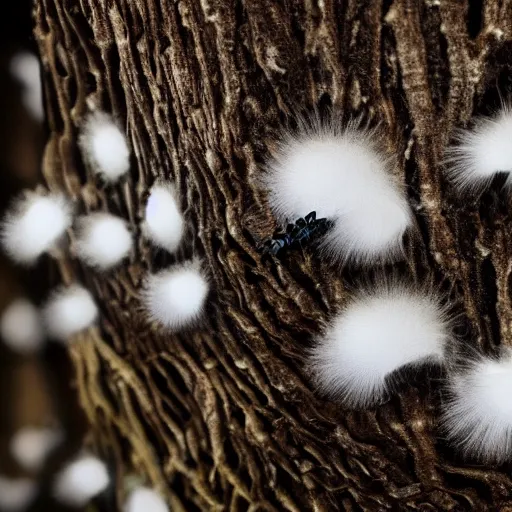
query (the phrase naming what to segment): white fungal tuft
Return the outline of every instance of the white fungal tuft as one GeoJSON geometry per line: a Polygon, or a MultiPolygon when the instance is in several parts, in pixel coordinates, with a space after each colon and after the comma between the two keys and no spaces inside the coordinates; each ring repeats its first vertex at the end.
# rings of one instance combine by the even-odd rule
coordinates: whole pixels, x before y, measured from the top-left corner
{"type": "Polygon", "coordinates": [[[38,310],[26,299],[20,298],[13,301],[2,313],[0,320],[0,334],[5,344],[10,347],[13,351],[21,353],[31,353],[37,351],[41,346],[44,340],[44,331],[41,318],[38,310]]]}
{"type": "Polygon", "coordinates": [[[72,210],[70,205],[62,195],[54,194],[44,195],[32,192],[27,192],[16,202],[3,220],[1,237],[4,250],[14,261],[24,264],[34,263],[41,254],[53,248],[72,223],[72,210]]]}
{"type": "Polygon", "coordinates": [[[413,219],[403,190],[392,174],[396,162],[379,147],[379,143],[384,141],[377,131],[360,129],[355,121],[343,128],[334,124],[325,124],[314,122],[309,126],[304,126],[296,133],[284,138],[274,159],[270,161],[264,183],[268,189],[270,205],[281,222],[292,222],[315,210],[319,219],[325,217],[335,221],[334,231],[327,237],[326,248],[337,259],[369,262],[388,259],[401,249],[403,235],[413,219]]]}
{"type": "Polygon", "coordinates": [[[182,215],[176,200],[174,188],[170,185],[158,184],[152,187],[152,188],[146,204],[144,229],[147,235],[156,246],[167,250],[172,253],[177,249],[181,241],[184,230],[184,223],[182,215]]]}
{"type": "Polygon", "coordinates": [[[50,297],[42,312],[46,327],[50,335],[55,338],[64,341],[69,337],[91,326],[98,316],[98,311],[92,296],[86,289],[76,284],[66,287],[62,287],[56,290],[50,297]]]}
{"type": "Polygon", "coordinates": [[[34,480],[27,478],[11,478],[3,476],[0,476],[0,509],[4,512],[22,512],[29,508],[38,493],[38,485],[34,480]]]}
{"type": "Polygon", "coordinates": [[[501,462],[512,459],[512,404],[510,398],[512,394],[512,350],[508,348],[503,351],[501,359],[486,358],[482,357],[472,362],[449,379],[450,400],[444,404],[443,422],[448,438],[462,449],[469,456],[489,462],[501,462]]]}
{"type": "Polygon", "coordinates": [[[363,263],[379,262],[391,259],[403,250],[403,236],[410,224],[411,220],[406,204],[397,197],[388,197],[383,193],[372,198],[372,206],[365,209],[354,210],[338,217],[330,231],[326,235],[323,246],[333,259],[344,261],[354,260],[363,263]]]}
{"type": "Polygon", "coordinates": [[[132,237],[126,223],[122,218],[106,213],[94,213],[82,217],[78,220],[79,234],[76,244],[76,250],[77,256],[88,264],[103,270],[109,269],[122,261],[129,253],[132,247],[132,237]]]}
{"type": "Polygon", "coordinates": [[[131,492],[124,505],[123,512],[168,512],[169,508],[160,494],[154,490],[146,487],[138,487],[131,492]]]}
{"type": "Polygon", "coordinates": [[[209,288],[209,283],[201,271],[200,266],[197,262],[188,262],[180,265],[176,265],[171,268],[150,276],[146,280],[143,298],[146,308],[151,320],[156,321],[172,330],[176,330],[185,327],[199,319],[202,312],[209,288]]]}
{"type": "Polygon", "coordinates": [[[508,173],[507,185],[512,183],[512,147],[510,143],[512,136],[512,107],[505,106],[492,117],[485,117],[478,119],[472,129],[458,130],[455,143],[447,149],[445,161],[447,165],[447,172],[456,187],[462,191],[477,192],[487,187],[497,173],[508,173]]]}
{"type": "Polygon", "coordinates": [[[37,56],[29,52],[23,51],[17,53],[11,58],[10,69],[12,76],[23,86],[22,95],[22,101],[24,106],[34,119],[41,122],[44,118],[44,111],[42,95],[41,73],[39,60],[37,56]]]}
{"type": "Polygon", "coordinates": [[[62,432],[54,428],[46,428],[24,427],[17,432],[10,441],[10,451],[14,459],[24,468],[29,471],[39,471],[42,467],[47,457],[58,445],[62,440],[62,432]]]}
{"type": "Polygon", "coordinates": [[[104,491],[108,486],[110,482],[108,471],[106,466],[102,461],[95,457],[87,455],[79,458],[68,464],[57,476],[54,482],[53,491],[55,498],[62,504],[73,507],[84,507],[92,499],[104,491]]]}
{"type": "Polygon", "coordinates": [[[79,141],[83,156],[95,172],[101,175],[107,182],[114,182],[129,171],[130,165],[130,151],[125,136],[120,129],[111,116],[103,112],[98,112],[89,113],[83,126],[79,141]]]}
{"type": "Polygon", "coordinates": [[[445,310],[433,294],[409,289],[405,286],[387,285],[361,294],[335,317],[312,349],[311,360],[313,379],[321,391],[335,398],[340,398],[351,407],[365,407],[379,402],[385,397],[393,378],[393,373],[402,367],[432,362],[442,362],[451,331],[445,310]]]}

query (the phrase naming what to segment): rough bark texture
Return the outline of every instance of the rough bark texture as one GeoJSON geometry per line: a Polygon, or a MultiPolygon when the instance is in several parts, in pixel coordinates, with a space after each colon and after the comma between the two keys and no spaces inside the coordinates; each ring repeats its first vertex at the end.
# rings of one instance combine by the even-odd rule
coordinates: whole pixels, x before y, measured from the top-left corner
{"type": "Polygon", "coordinates": [[[297,251],[279,260],[262,261],[256,243],[272,234],[275,225],[258,184],[261,163],[292,112],[333,107],[347,116],[362,113],[383,124],[391,136],[417,220],[416,233],[407,241],[407,260],[395,268],[419,282],[433,278],[464,310],[463,340],[487,352],[511,341],[512,310],[509,287],[511,243],[509,199],[496,188],[473,202],[459,200],[442,177],[440,159],[455,126],[498,105],[500,92],[506,92],[512,64],[512,3],[506,0],[465,2],[444,0],[37,0],[36,35],[43,61],[49,136],[42,167],[47,184],[76,198],[80,211],[106,209],[128,218],[137,236],[137,248],[128,264],[106,276],[82,269],[73,258],[73,246],[57,261],[63,280],[82,279],[92,289],[102,308],[101,327],[84,335],[71,349],[79,393],[97,444],[114,452],[119,478],[132,469],[143,474],[166,494],[173,510],[512,510],[511,468],[472,465],[443,442],[438,427],[442,395],[439,379],[418,378],[383,406],[364,412],[349,411],[316,395],[305,372],[305,351],[335,308],[349,298],[354,273],[332,267],[311,250],[297,251]],[[141,311],[138,292],[145,271],[168,265],[173,259],[152,252],[139,233],[145,193],[158,176],[176,183],[190,229],[179,259],[201,255],[215,285],[203,327],[172,337],[149,324],[141,311]],[[76,146],[78,126],[90,106],[113,112],[125,128],[134,153],[131,176],[118,186],[102,186],[84,166],[76,146]]]}

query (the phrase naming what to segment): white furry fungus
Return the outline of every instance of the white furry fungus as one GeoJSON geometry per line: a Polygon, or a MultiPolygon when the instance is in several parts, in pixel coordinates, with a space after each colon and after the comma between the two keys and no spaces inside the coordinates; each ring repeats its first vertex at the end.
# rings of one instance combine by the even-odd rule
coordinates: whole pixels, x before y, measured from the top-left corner
{"type": "Polygon", "coordinates": [[[43,316],[47,330],[51,336],[60,341],[65,341],[71,336],[91,326],[95,321],[98,315],[98,310],[93,298],[89,291],[76,284],[67,287],[63,286],[52,293],[43,310],[43,316]]]}
{"type": "Polygon", "coordinates": [[[89,113],[84,123],[79,140],[79,144],[81,148],[84,158],[92,168],[95,173],[101,175],[106,181],[111,183],[115,182],[129,171],[130,167],[130,152],[125,135],[110,115],[99,111],[89,113]]]}
{"type": "Polygon", "coordinates": [[[13,205],[4,218],[1,231],[2,244],[6,252],[13,261],[23,264],[33,264],[41,254],[53,248],[72,223],[72,208],[66,199],[61,194],[43,194],[32,192],[26,192],[13,205]]]}
{"type": "Polygon", "coordinates": [[[184,230],[184,221],[175,196],[175,192],[172,186],[164,184],[156,184],[152,188],[146,204],[144,230],[148,237],[155,246],[165,249],[171,253],[175,252],[181,241],[184,230]]]}
{"type": "Polygon", "coordinates": [[[325,246],[330,255],[343,262],[351,260],[362,263],[385,261],[400,252],[404,233],[413,221],[403,189],[393,176],[394,159],[380,148],[381,138],[376,130],[363,130],[354,122],[345,127],[312,122],[310,126],[304,126],[295,134],[290,134],[283,138],[276,156],[269,162],[264,184],[268,188],[270,205],[281,222],[292,222],[315,210],[318,218],[325,217],[335,221],[334,229],[325,238],[325,246]]]}
{"type": "Polygon", "coordinates": [[[512,137],[512,107],[506,105],[492,117],[481,117],[476,120],[472,129],[459,130],[456,135],[456,142],[447,148],[445,161],[448,175],[456,187],[463,192],[478,192],[486,188],[497,173],[508,173],[507,185],[512,184],[512,146],[510,142],[512,137]]]}
{"type": "Polygon", "coordinates": [[[42,345],[44,341],[44,330],[38,309],[30,302],[26,299],[22,298],[18,298],[8,305],[2,313],[0,317],[0,333],[5,344],[10,347],[13,351],[25,354],[37,351],[42,345]]]}
{"type": "Polygon", "coordinates": [[[29,471],[39,471],[42,467],[47,457],[62,441],[63,435],[59,429],[46,427],[42,428],[32,427],[25,427],[18,430],[11,440],[9,445],[10,451],[14,459],[24,468],[29,471]]]}
{"type": "Polygon", "coordinates": [[[27,51],[20,51],[13,56],[10,63],[10,71],[12,75],[22,86],[22,101],[24,106],[36,121],[42,122],[44,118],[44,110],[42,92],[41,73],[39,59],[35,54],[27,51]]]}
{"type": "Polygon", "coordinates": [[[0,509],[4,512],[22,512],[28,509],[34,500],[39,490],[38,484],[33,479],[27,478],[12,478],[4,476],[0,476],[0,509]]]}
{"type": "Polygon", "coordinates": [[[96,457],[88,455],[84,455],[71,462],[56,476],[53,487],[53,492],[56,499],[62,504],[73,507],[83,507],[89,503],[89,501],[104,491],[110,483],[110,479],[106,465],[96,457]]]}
{"type": "Polygon", "coordinates": [[[322,392],[335,398],[339,398],[348,405],[354,407],[370,406],[381,401],[385,396],[394,372],[402,367],[433,362],[442,362],[451,332],[446,312],[434,295],[399,286],[388,285],[361,294],[339,312],[316,342],[312,350],[310,362],[314,381],[322,392]]]}
{"type": "Polygon", "coordinates": [[[82,217],[78,219],[79,233],[76,245],[76,250],[77,256],[91,266],[96,267],[101,270],[106,270],[119,264],[122,260],[128,256],[132,247],[132,237],[126,222],[121,218],[107,213],[97,212],[82,217]]]}
{"type": "Polygon", "coordinates": [[[481,357],[472,361],[449,378],[449,389],[451,397],[444,405],[443,422],[448,439],[461,448],[465,455],[488,462],[501,462],[512,459],[512,403],[510,399],[512,395],[512,349],[506,347],[499,358],[481,357]]]}
{"type": "Polygon", "coordinates": [[[172,267],[156,274],[147,276],[143,298],[147,312],[151,320],[155,321],[172,330],[178,330],[188,326],[198,320],[202,313],[209,288],[209,284],[202,272],[198,262],[187,262],[172,267]]]}
{"type": "Polygon", "coordinates": [[[169,508],[160,494],[154,490],[147,487],[140,486],[131,491],[123,507],[123,512],[168,512],[169,508]]]}

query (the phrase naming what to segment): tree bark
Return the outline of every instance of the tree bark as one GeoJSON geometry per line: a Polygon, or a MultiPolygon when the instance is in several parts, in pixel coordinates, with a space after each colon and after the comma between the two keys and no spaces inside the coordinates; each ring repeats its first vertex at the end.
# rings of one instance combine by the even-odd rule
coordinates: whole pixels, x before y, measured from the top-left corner
{"type": "Polygon", "coordinates": [[[439,428],[442,382],[427,375],[401,388],[387,403],[368,411],[351,411],[316,394],[307,375],[306,350],[331,314],[350,297],[356,271],[335,268],[307,247],[276,260],[263,261],[256,244],[272,235],[275,224],[258,182],[262,163],[287,120],[297,112],[332,109],[346,116],[366,114],[390,132],[417,221],[417,230],[406,242],[407,261],[395,265],[395,270],[420,282],[433,279],[459,304],[464,319],[463,342],[487,352],[509,343],[512,318],[509,289],[511,236],[508,198],[495,187],[474,203],[458,199],[443,177],[441,158],[455,127],[496,106],[510,79],[512,40],[512,2],[504,0],[464,2],[447,0],[38,0],[35,7],[36,35],[43,63],[49,135],[42,166],[46,184],[76,198],[80,211],[109,210],[128,219],[138,239],[134,256],[118,270],[103,276],[78,266],[72,248],[56,261],[63,280],[81,279],[92,289],[101,307],[101,325],[80,337],[71,349],[79,395],[98,448],[114,454],[119,479],[118,500],[122,499],[121,478],[131,470],[143,474],[166,495],[173,511],[214,510],[512,510],[510,467],[474,466],[444,442],[439,428]],[[150,325],[140,307],[139,290],[145,273],[172,263],[174,258],[155,253],[139,234],[146,192],[157,177],[175,182],[189,226],[186,242],[176,259],[201,256],[214,284],[205,321],[198,329],[173,336],[150,325]],[[97,107],[113,113],[125,129],[134,154],[131,175],[117,186],[103,186],[83,164],[77,146],[78,126],[89,108],[97,107]]]}

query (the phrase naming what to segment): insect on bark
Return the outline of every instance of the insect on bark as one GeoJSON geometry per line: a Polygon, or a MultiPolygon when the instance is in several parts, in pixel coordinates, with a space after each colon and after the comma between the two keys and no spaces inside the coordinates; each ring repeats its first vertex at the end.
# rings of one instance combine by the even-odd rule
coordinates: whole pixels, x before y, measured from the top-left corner
{"type": "Polygon", "coordinates": [[[316,219],[316,211],[312,211],[303,218],[299,218],[294,223],[288,224],[285,232],[276,232],[271,240],[266,241],[263,245],[263,253],[268,254],[277,255],[288,249],[295,249],[301,247],[315,239],[325,234],[332,225],[332,221],[325,218],[316,219]]]}

